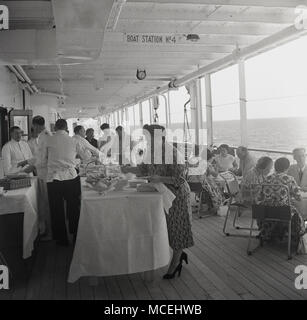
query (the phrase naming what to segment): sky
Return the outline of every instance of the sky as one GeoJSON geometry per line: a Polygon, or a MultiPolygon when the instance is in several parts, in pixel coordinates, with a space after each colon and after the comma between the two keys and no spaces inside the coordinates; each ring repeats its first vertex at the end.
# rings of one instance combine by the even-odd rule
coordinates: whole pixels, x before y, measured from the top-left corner
{"type": "MultiPolygon", "coordinates": [[[[248,105],[247,106],[248,119],[300,117],[307,117],[307,36],[297,40],[254,57],[246,60],[246,84],[248,105]]],[[[227,68],[211,75],[212,79],[213,119],[215,121],[239,119],[239,100],[238,77],[238,65],[227,68]]],[[[183,122],[183,105],[187,98],[186,90],[183,88],[172,95],[172,106],[171,110],[172,122],[183,122]],[[175,110],[175,106],[180,109],[175,110]]]]}

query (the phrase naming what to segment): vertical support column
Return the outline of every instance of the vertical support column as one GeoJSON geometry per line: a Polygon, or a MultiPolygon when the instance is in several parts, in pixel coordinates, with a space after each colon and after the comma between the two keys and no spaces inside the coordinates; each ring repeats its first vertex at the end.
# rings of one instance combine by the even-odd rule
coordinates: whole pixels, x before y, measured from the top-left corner
{"type": "Polygon", "coordinates": [[[212,99],[211,80],[211,75],[209,74],[205,74],[205,80],[206,100],[206,114],[207,134],[207,145],[209,146],[213,145],[213,124],[212,105],[212,99]]]}
{"type": "Polygon", "coordinates": [[[240,102],[240,127],[241,141],[241,145],[247,147],[248,143],[248,139],[247,120],[247,106],[246,91],[246,87],[245,66],[245,62],[244,60],[240,60],[238,64],[239,78],[239,92],[240,98],[239,96],[240,102]]]}
{"type": "Polygon", "coordinates": [[[170,127],[172,122],[171,121],[171,111],[170,107],[171,109],[170,104],[170,91],[167,92],[167,97],[168,113],[168,126],[170,127]]]}
{"type": "Polygon", "coordinates": [[[125,109],[125,119],[126,125],[128,130],[130,131],[130,130],[129,115],[127,107],[125,109]]]}
{"type": "Polygon", "coordinates": [[[198,112],[198,108],[197,85],[197,80],[195,80],[189,84],[189,89],[191,101],[190,103],[191,107],[191,127],[194,131],[194,133],[195,141],[192,142],[199,146],[199,129],[198,112]]]}
{"type": "Polygon", "coordinates": [[[202,105],[201,80],[199,79],[197,79],[195,83],[195,89],[196,109],[196,113],[197,119],[196,119],[198,126],[198,130],[197,134],[198,138],[198,143],[199,145],[203,145],[206,144],[205,137],[202,136],[203,132],[202,133],[203,125],[202,105]]]}
{"type": "Polygon", "coordinates": [[[122,124],[120,115],[120,111],[115,112],[117,113],[117,121],[118,125],[121,125],[122,124]]]}
{"type": "Polygon", "coordinates": [[[169,126],[169,118],[168,103],[166,94],[162,94],[161,96],[163,97],[165,106],[165,114],[166,128],[170,127],[169,126]]]}
{"type": "Polygon", "coordinates": [[[142,102],[140,102],[139,105],[139,110],[140,124],[141,128],[143,127],[144,123],[143,119],[143,115],[142,102]]]}
{"type": "Polygon", "coordinates": [[[133,129],[135,129],[136,122],[135,119],[136,121],[135,117],[136,119],[135,114],[135,106],[137,105],[133,105],[132,107],[133,113],[133,129]]]}
{"type": "Polygon", "coordinates": [[[124,110],[126,109],[122,109],[120,110],[121,124],[124,124],[125,121],[124,116],[124,110]]]}
{"type": "Polygon", "coordinates": [[[152,98],[150,98],[148,99],[149,103],[149,110],[150,120],[150,124],[154,123],[153,122],[152,109],[152,98]]]}

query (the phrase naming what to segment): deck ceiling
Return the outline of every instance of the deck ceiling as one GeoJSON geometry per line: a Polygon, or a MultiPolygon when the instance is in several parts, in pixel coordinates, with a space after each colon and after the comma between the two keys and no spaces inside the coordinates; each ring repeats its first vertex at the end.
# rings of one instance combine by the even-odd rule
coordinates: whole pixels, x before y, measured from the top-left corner
{"type": "MultiPolygon", "coordinates": [[[[24,68],[31,79],[41,91],[53,92],[66,95],[66,116],[80,115],[80,108],[85,116],[96,116],[101,106],[106,113],[134,98],[145,94],[168,83],[171,79],[180,78],[230,54],[238,47],[244,48],[293,25],[297,15],[294,10],[297,5],[307,5],[307,1],[285,0],[162,0],[156,1],[142,0],[128,0],[123,6],[115,31],[104,30],[102,50],[96,60],[84,59],[84,63],[66,65],[30,60],[24,68]],[[176,43],[170,44],[136,43],[128,43],[124,40],[128,34],[147,34],[176,36],[176,43]],[[135,76],[137,68],[146,69],[147,78],[139,82],[135,76]],[[186,34],[198,34],[200,39],[197,43],[186,40],[186,34]]],[[[8,5],[10,12],[10,28],[9,32],[41,30],[51,33],[57,29],[55,11],[51,1],[24,1],[0,1],[0,4],[8,5]]],[[[86,9],[99,0],[79,1],[83,2],[86,9]]],[[[90,52],[91,46],[79,49],[84,53],[86,49],[90,52]]]]}

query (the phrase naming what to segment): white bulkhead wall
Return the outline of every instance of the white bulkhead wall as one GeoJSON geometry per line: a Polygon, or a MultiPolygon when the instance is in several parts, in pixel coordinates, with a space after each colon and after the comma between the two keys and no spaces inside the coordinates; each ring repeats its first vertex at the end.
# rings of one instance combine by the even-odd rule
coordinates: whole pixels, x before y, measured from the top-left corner
{"type": "Polygon", "coordinates": [[[0,66],[0,106],[6,108],[23,109],[22,94],[22,88],[17,79],[15,75],[14,75],[4,66],[0,66]]]}

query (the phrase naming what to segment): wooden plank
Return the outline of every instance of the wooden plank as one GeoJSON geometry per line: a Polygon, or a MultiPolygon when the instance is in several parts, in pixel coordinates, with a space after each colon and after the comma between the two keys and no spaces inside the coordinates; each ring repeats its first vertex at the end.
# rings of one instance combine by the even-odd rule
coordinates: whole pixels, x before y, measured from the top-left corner
{"type": "MultiPolygon", "coordinates": [[[[155,273],[154,281],[148,282],[143,280],[143,282],[147,289],[150,295],[153,300],[166,300],[167,298],[167,297],[161,288],[160,289],[159,283],[161,280],[162,272],[159,272],[159,270],[156,270],[155,273]]],[[[163,272],[165,272],[165,268],[162,268],[163,272]]]]}
{"type": "Polygon", "coordinates": [[[124,300],[137,300],[137,296],[133,287],[128,276],[126,275],[116,276],[117,283],[120,289],[124,300]]]}
{"type": "Polygon", "coordinates": [[[49,243],[44,243],[42,247],[41,246],[41,250],[46,250],[47,254],[45,267],[43,271],[42,272],[42,276],[40,289],[39,298],[41,300],[48,300],[52,299],[52,296],[54,288],[54,278],[56,262],[56,246],[54,242],[47,242],[49,243]]]}
{"type": "Polygon", "coordinates": [[[196,267],[196,265],[193,260],[193,258],[191,258],[189,264],[189,269],[191,273],[191,274],[200,287],[202,287],[209,295],[208,299],[211,300],[211,299],[216,300],[228,300],[225,296],[222,291],[221,291],[216,287],[214,283],[212,283],[200,269],[196,267]]]}
{"type": "Polygon", "coordinates": [[[132,274],[128,275],[129,278],[134,289],[136,293],[137,298],[140,300],[151,300],[152,298],[144,282],[144,281],[139,273],[135,274],[132,274]]]}
{"type": "MultiPolygon", "coordinates": [[[[228,237],[227,240],[227,248],[233,250],[233,259],[240,259],[245,265],[247,267],[259,277],[261,278],[268,284],[275,288],[279,292],[278,296],[284,296],[284,298],[288,298],[297,299],[301,297],[297,293],[293,292],[293,284],[285,278],[279,273],[273,272],[275,271],[270,268],[269,264],[264,265],[260,263],[253,257],[249,257],[246,255],[242,257],[240,256],[245,253],[235,245],[234,246],[233,241],[242,241],[242,238],[228,237]]],[[[217,233],[218,236],[215,235],[215,240],[223,238],[222,234],[217,233]]],[[[208,228],[207,231],[211,232],[212,228],[208,228]]],[[[216,232],[214,229],[212,232],[216,232]]]]}
{"type": "MultiPolygon", "coordinates": [[[[246,287],[246,283],[250,285],[252,284],[247,281],[249,280],[245,278],[234,269],[228,266],[223,259],[220,264],[216,263],[215,262],[211,255],[207,255],[200,250],[198,246],[199,245],[203,246],[203,244],[195,239],[196,244],[195,248],[191,248],[191,251],[196,252],[197,256],[201,258],[210,269],[215,270],[215,272],[224,283],[231,287],[240,297],[245,294],[249,293],[252,295],[246,287]],[[237,281],[240,279],[242,281],[237,281]]],[[[258,299],[265,296],[261,290],[257,289],[257,287],[253,286],[253,292],[257,292],[258,299]]]]}
{"type": "MultiPolygon", "coordinates": [[[[218,262],[225,267],[225,272],[229,272],[244,286],[251,292],[253,296],[257,297],[259,299],[269,299],[271,298],[262,288],[257,286],[252,280],[258,281],[246,268],[242,273],[242,267],[239,263],[237,264],[232,260],[232,256],[222,253],[218,245],[215,249],[212,249],[212,254],[216,256],[216,261],[220,261],[218,262]]],[[[204,246],[204,244],[201,245],[204,246]]]]}
{"type": "Polygon", "coordinates": [[[67,268],[67,256],[69,253],[71,249],[65,247],[57,246],[56,249],[56,263],[55,267],[54,284],[53,299],[56,300],[65,300],[67,296],[66,294],[66,290],[67,276],[68,275],[67,268]]]}
{"type": "MultiPolygon", "coordinates": [[[[68,300],[81,300],[80,286],[80,282],[78,281],[77,281],[73,283],[66,283],[67,297],[68,300]]],[[[67,273],[69,273],[69,270],[73,254],[73,250],[71,250],[71,251],[67,256],[67,263],[68,269],[67,273]]]]}
{"type": "Polygon", "coordinates": [[[193,277],[193,274],[192,276],[189,266],[190,266],[190,262],[186,269],[182,272],[181,277],[182,281],[189,287],[195,298],[195,299],[200,300],[206,300],[209,298],[209,294],[201,287],[193,277]]]}
{"type": "Polygon", "coordinates": [[[95,300],[109,300],[108,293],[104,278],[103,277],[99,277],[101,278],[98,278],[98,285],[94,287],[93,286],[94,292],[95,300]]]}
{"type": "Polygon", "coordinates": [[[171,283],[172,281],[176,281],[176,279],[169,280],[165,280],[162,278],[165,273],[166,270],[164,269],[160,269],[156,271],[156,284],[158,285],[165,296],[167,300],[182,300],[180,296],[176,290],[174,288],[171,283]]]}
{"type": "Polygon", "coordinates": [[[109,299],[112,300],[122,300],[123,298],[123,297],[115,277],[106,277],[105,280],[106,285],[108,293],[109,299]]]}
{"type": "Polygon", "coordinates": [[[42,250],[43,246],[40,245],[38,249],[37,255],[35,259],[32,271],[28,282],[26,296],[26,300],[30,300],[34,299],[35,300],[39,299],[40,287],[42,275],[42,270],[44,269],[46,261],[47,254],[47,250],[42,250]]]}
{"type": "Polygon", "coordinates": [[[79,281],[80,292],[80,296],[81,300],[94,300],[94,288],[90,285],[89,278],[87,277],[82,277],[79,281]]]}

